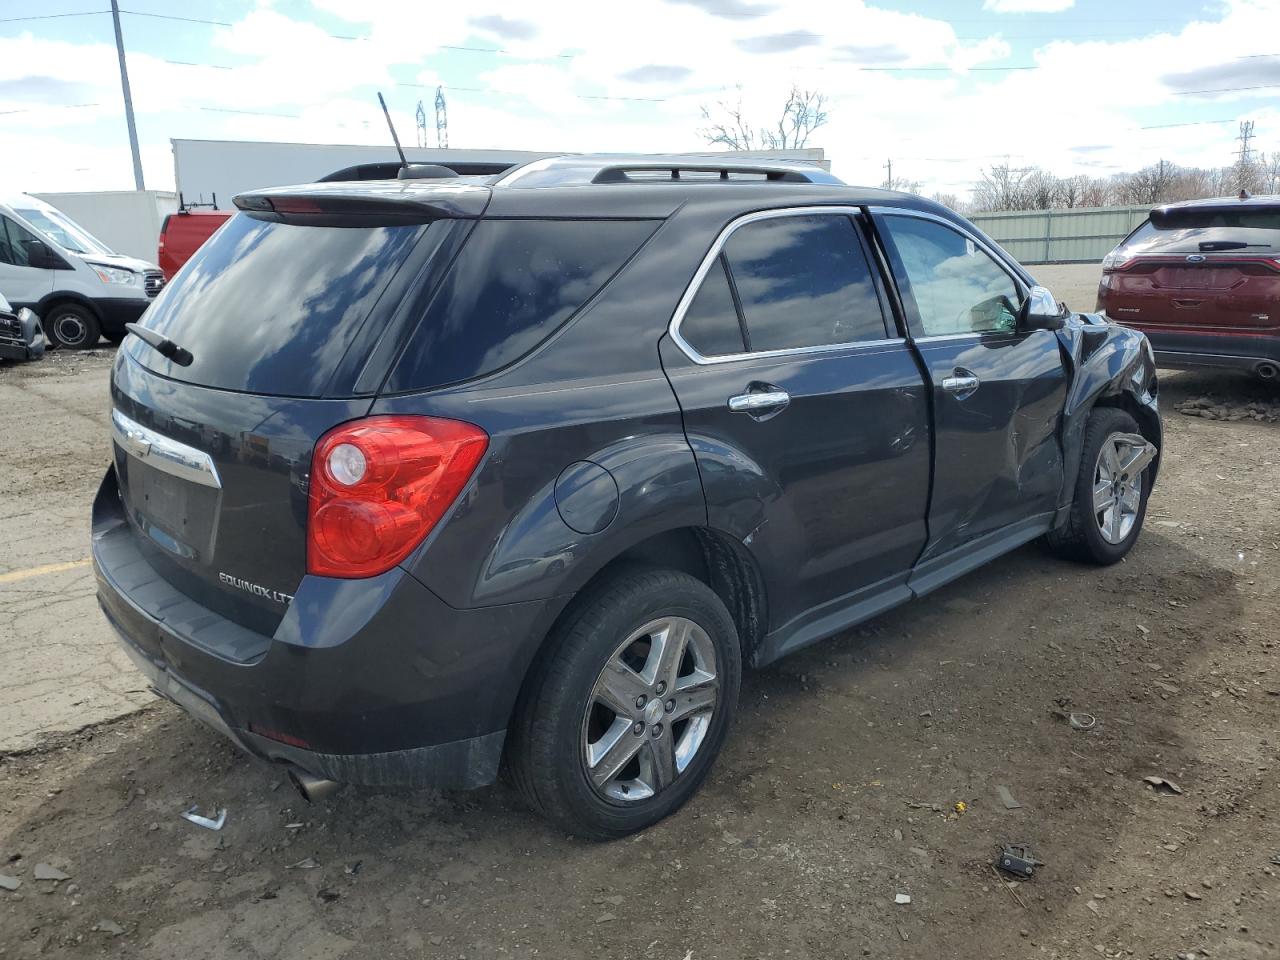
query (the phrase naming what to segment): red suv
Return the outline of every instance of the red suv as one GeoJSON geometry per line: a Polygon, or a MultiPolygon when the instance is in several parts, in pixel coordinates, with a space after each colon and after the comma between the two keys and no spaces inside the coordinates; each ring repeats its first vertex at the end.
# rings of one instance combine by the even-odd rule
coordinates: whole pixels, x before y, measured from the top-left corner
{"type": "Polygon", "coordinates": [[[1266,380],[1280,380],[1280,196],[1251,197],[1244,193],[1238,198],[1199,200],[1158,207],[1103,260],[1097,308],[1113,320],[1143,331],[1150,339],[1161,367],[1227,367],[1249,371],[1266,380]]]}

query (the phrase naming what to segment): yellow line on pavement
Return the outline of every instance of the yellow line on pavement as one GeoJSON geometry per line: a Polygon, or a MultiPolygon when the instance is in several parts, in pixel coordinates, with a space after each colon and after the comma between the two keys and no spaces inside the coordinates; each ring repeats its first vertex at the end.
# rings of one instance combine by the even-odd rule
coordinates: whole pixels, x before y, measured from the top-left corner
{"type": "Polygon", "coordinates": [[[0,574],[0,584],[20,581],[39,576],[67,571],[82,568],[89,565],[91,561],[87,558],[79,560],[55,563],[0,574]]]}

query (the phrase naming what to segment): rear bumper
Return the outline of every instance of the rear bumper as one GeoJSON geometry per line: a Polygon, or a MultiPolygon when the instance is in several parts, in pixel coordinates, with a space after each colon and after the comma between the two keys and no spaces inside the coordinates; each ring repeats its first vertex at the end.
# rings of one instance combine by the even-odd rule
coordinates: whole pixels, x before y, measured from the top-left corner
{"type": "Polygon", "coordinates": [[[1261,335],[1235,335],[1227,333],[1210,333],[1181,330],[1167,330],[1120,320],[1115,321],[1144,333],[1151,343],[1158,365],[1165,368],[1180,369],[1207,367],[1236,369],[1253,372],[1261,362],[1280,363],[1280,337],[1261,335]]]}
{"type": "Polygon", "coordinates": [[[361,784],[471,788],[491,782],[497,774],[507,724],[525,668],[559,605],[552,601],[465,610],[453,609],[399,568],[364,582],[305,577],[274,636],[259,635],[193,602],[155,572],[124,516],[114,475],[110,469],[94,504],[92,554],[100,605],[127,652],[159,693],[261,759],[295,765],[317,777],[361,784]]]}

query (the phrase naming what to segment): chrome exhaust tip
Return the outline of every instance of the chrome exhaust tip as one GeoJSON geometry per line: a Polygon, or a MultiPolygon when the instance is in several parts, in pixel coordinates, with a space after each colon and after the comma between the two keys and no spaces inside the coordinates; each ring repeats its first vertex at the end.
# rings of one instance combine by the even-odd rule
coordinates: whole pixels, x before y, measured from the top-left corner
{"type": "Polygon", "coordinates": [[[337,781],[319,778],[299,768],[291,767],[287,773],[288,779],[305,801],[310,803],[325,798],[337,790],[342,784],[337,781]]]}
{"type": "Polygon", "coordinates": [[[1273,381],[1280,377],[1280,367],[1275,363],[1269,361],[1265,361],[1258,364],[1255,368],[1254,372],[1260,378],[1266,381],[1273,381]]]}

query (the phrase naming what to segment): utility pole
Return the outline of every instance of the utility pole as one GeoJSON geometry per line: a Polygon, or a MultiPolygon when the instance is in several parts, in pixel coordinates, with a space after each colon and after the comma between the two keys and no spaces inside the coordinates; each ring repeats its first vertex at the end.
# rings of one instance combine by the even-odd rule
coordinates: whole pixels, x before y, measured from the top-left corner
{"type": "Polygon", "coordinates": [[[1245,190],[1252,184],[1253,163],[1251,141],[1254,135],[1254,121],[1241,121],[1239,128],[1239,135],[1240,147],[1237,165],[1236,186],[1241,191],[1245,190]]]}
{"type": "Polygon", "coordinates": [[[417,143],[418,147],[423,148],[427,147],[427,121],[425,109],[422,100],[418,100],[415,116],[417,135],[417,143]]]}
{"type": "Polygon", "coordinates": [[[884,165],[887,170],[887,176],[885,184],[885,189],[893,190],[892,165],[892,159],[888,159],[885,165],[884,165]]]}
{"type": "Polygon", "coordinates": [[[145,190],[144,180],[126,63],[126,59],[121,27],[118,0],[111,0],[111,6],[118,57],[126,119],[131,150],[136,190],[140,191],[145,190]]]}

